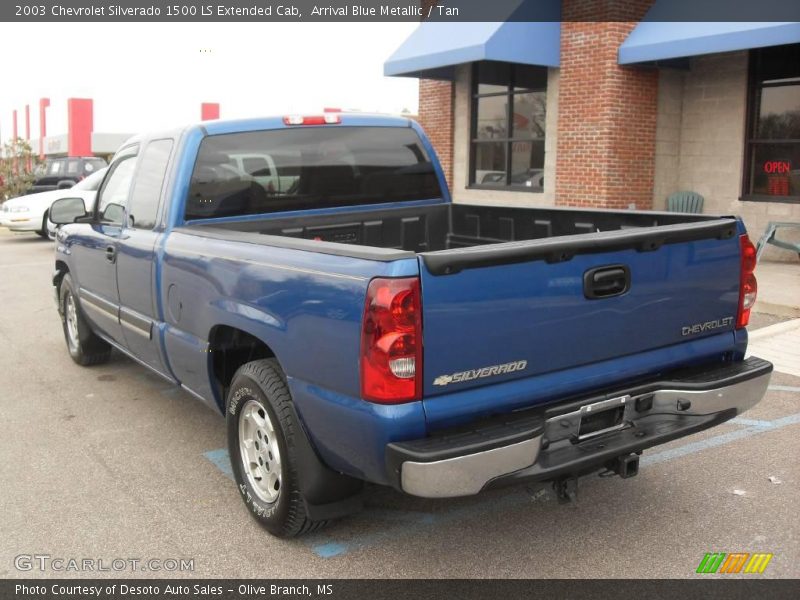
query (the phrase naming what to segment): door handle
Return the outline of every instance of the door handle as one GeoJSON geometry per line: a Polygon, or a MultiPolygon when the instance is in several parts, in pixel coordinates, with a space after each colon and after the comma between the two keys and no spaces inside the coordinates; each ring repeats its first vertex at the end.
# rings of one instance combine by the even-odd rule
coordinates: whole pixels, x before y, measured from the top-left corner
{"type": "Polygon", "coordinates": [[[105,255],[107,262],[114,263],[116,259],[116,247],[112,245],[108,245],[105,250],[105,255]]]}
{"type": "Polygon", "coordinates": [[[589,270],[584,273],[584,294],[587,299],[597,299],[608,298],[621,295],[627,292],[630,288],[630,269],[625,265],[610,265],[589,270]]]}

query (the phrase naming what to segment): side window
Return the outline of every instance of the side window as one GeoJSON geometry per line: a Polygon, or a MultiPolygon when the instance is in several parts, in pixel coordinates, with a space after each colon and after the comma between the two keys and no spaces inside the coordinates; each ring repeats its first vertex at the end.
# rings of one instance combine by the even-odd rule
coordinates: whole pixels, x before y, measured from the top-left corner
{"type": "Polygon", "coordinates": [[[499,189],[524,189],[537,192],[543,191],[546,126],[547,68],[490,61],[482,61],[474,64],[473,72],[471,140],[469,185],[476,187],[484,186],[499,189]]]}
{"type": "Polygon", "coordinates": [[[132,178],[136,161],[136,155],[132,154],[119,159],[111,168],[111,172],[105,180],[102,188],[99,193],[98,208],[98,217],[101,222],[107,224],[121,225],[124,217],[124,212],[132,182],[132,178]]]}
{"type": "Polygon", "coordinates": [[[128,209],[128,226],[139,229],[153,229],[156,223],[161,192],[173,143],[171,139],[151,141],[144,150],[137,174],[135,178],[133,191],[128,209]]]}
{"type": "Polygon", "coordinates": [[[67,164],[66,171],[66,175],[70,176],[74,176],[78,175],[79,171],[80,164],[80,160],[70,160],[65,164],[67,164]]]}
{"type": "Polygon", "coordinates": [[[747,140],[747,162],[745,172],[744,200],[792,202],[800,205],[800,44],[764,48],[752,51],[750,64],[749,117],[749,136],[747,140]]]}

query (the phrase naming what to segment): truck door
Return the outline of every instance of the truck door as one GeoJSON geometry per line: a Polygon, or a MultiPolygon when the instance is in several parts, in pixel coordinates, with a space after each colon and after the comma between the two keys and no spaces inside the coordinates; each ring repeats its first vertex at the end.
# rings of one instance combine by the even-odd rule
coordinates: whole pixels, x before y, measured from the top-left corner
{"type": "Polygon", "coordinates": [[[116,276],[116,265],[118,244],[123,222],[124,209],[128,199],[139,146],[132,146],[119,151],[98,193],[96,205],[97,213],[93,223],[77,236],[71,250],[81,268],[77,274],[81,306],[87,316],[97,328],[117,343],[124,344],[119,318],[119,306],[116,276]]]}
{"type": "Polygon", "coordinates": [[[119,317],[126,346],[137,358],[161,373],[168,374],[166,359],[162,356],[156,291],[157,287],[156,246],[163,229],[159,223],[159,212],[167,168],[173,146],[173,139],[160,139],[151,141],[143,148],[126,213],[125,223],[119,239],[117,262],[117,281],[120,303],[119,317]]]}

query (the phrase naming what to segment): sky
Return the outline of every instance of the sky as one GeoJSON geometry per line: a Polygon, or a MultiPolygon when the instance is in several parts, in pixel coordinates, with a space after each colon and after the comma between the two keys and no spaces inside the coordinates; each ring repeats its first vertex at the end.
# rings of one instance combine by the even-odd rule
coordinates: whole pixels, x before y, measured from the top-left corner
{"type": "Polygon", "coordinates": [[[417,112],[417,79],[383,77],[383,63],[418,25],[414,23],[107,23],[1,23],[0,34],[5,57],[18,52],[16,60],[5,59],[0,70],[0,137],[6,142],[12,135],[12,111],[17,108],[19,133],[24,138],[24,105],[31,104],[31,139],[39,138],[38,99],[46,96],[52,101],[47,113],[47,134],[52,135],[67,133],[67,97],[93,97],[95,132],[132,133],[169,128],[200,120],[200,102],[219,102],[222,118],[233,118],[319,112],[326,107],[390,113],[417,112]]]}

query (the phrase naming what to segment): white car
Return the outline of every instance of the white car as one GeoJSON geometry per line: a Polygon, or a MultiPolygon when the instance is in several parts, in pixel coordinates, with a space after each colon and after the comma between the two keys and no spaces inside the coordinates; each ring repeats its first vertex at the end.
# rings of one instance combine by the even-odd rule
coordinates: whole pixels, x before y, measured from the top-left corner
{"type": "Polygon", "coordinates": [[[34,232],[43,237],[48,237],[48,221],[47,217],[50,207],[56,200],[73,197],[81,197],[88,206],[94,202],[94,198],[106,172],[107,168],[102,168],[84,179],[71,188],[37,193],[13,198],[0,205],[0,226],[4,226],[15,232],[34,232]]]}

